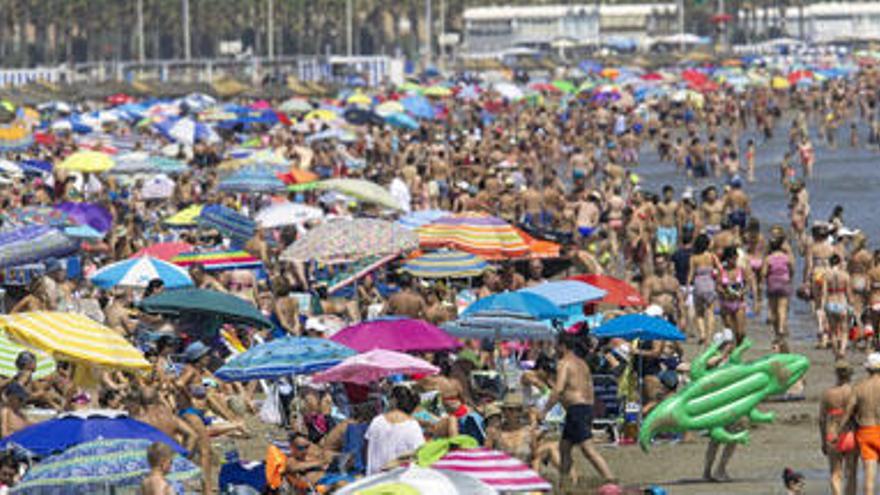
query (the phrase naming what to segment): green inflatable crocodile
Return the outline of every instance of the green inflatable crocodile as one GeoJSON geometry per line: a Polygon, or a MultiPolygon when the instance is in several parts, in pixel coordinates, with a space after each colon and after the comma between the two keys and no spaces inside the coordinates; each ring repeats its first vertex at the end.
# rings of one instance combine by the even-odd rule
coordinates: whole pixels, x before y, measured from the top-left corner
{"type": "Polygon", "coordinates": [[[807,372],[810,363],[805,356],[793,354],[771,354],[752,362],[742,363],[742,354],[752,346],[751,340],[746,339],[731,353],[728,364],[707,371],[707,361],[719,352],[720,343],[713,345],[692,363],[690,375],[692,380],[686,387],[663,401],[650,412],[642,424],[639,435],[640,445],[645,452],[655,435],[665,432],[682,432],[690,430],[709,430],[712,439],[721,443],[747,443],[749,439],[748,431],[732,433],[725,429],[746,415],[753,422],[773,422],[774,414],[758,410],[757,406],[769,396],[784,393],[807,372]]]}

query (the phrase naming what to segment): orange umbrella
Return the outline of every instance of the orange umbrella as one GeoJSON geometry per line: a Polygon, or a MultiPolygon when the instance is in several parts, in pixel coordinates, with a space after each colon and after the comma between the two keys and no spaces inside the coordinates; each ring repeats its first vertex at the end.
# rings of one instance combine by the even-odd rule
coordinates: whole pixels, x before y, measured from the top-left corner
{"type": "Polygon", "coordinates": [[[514,227],[499,218],[484,214],[471,212],[443,217],[431,223],[418,228],[420,246],[433,248],[446,247],[457,249],[489,259],[518,258],[529,254],[529,247],[514,227]]]}
{"type": "Polygon", "coordinates": [[[293,167],[288,172],[284,173],[278,173],[277,175],[286,185],[297,184],[302,184],[316,181],[319,179],[318,175],[312,172],[293,167]]]}
{"type": "Polygon", "coordinates": [[[529,257],[534,258],[559,258],[561,246],[559,244],[549,241],[534,238],[522,230],[517,228],[517,231],[529,248],[529,257]]]}

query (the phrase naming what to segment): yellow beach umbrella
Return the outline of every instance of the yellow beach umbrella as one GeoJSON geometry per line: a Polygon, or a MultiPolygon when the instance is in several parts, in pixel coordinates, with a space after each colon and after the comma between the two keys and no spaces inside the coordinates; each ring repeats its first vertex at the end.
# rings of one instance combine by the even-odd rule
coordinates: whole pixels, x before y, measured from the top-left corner
{"type": "Polygon", "coordinates": [[[357,105],[369,105],[373,102],[370,97],[360,92],[356,92],[347,98],[346,101],[348,104],[357,105]]]}
{"type": "Polygon", "coordinates": [[[114,167],[114,162],[111,156],[105,153],[93,151],[83,151],[74,153],[69,156],[59,164],[58,169],[78,172],[97,173],[106,171],[114,167]]]}
{"type": "Polygon", "coordinates": [[[771,80],[771,85],[772,89],[780,90],[789,89],[790,85],[789,81],[785,78],[777,76],[771,80]]]}
{"type": "Polygon", "coordinates": [[[140,351],[113,330],[98,323],[83,315],[76,313],[48,312],[29,312],[0,316],[0,325],[14,340],[41,350],[58,359],[112,368],[135,369],[148,370],[151,366],[140,351]]]}
{"type": "Polygon", "coordinates": [[[337,114],[332,111],[324,109],[318,109],[312,111],[305,115],[305,120],[313,120],[332,121],[338,118],[337,114]]]}
{"type": "Polygon", "coordinates": [[[191,205],[173,215],[166,218],[163,223],[170,226],[184,227],[185,226],[195,226],[197,223],[197,219],[201,213],[204,205],[191,205]]]}
{"type": "Polygon", "coordinates": [[[436,85],[428,88],[424,90],[423,95],[427,96],[436,97],[447,97],[452,95],[452,91],[448,88],[440,85],[436,85]]]}

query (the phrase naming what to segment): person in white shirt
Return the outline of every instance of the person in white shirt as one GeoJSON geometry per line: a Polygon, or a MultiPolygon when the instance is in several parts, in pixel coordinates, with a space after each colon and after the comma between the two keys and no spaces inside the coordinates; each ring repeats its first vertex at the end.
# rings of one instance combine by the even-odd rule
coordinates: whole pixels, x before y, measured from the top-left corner
{"type": "Polygon", "coordinates": [[[418,394],[407,388],[402,386],[397,386],[392,391],[391,397],[393,408],[387,412],[374,418],[368,428],[365,436],[367,443],[367,476],[381,471],[390,462],[395,460],[405,454],[413,452],[425,442],[424,435],[420,425],[411,415],[415,410],[419,402],[418,394]]]}

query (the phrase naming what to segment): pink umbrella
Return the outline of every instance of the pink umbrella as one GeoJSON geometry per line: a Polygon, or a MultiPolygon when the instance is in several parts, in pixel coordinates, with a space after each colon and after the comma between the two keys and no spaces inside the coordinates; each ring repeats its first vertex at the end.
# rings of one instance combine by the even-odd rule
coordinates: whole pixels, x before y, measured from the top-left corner
{"type": "Polygon", "coordinates": [[[139,251],[130,257],[138,257],[149,256],[160,259],[164,261],[170,261],[180,254],[192,251],[195,247],[185,242],[164,242],[149,246],[139,251]]]}
{"type": "Polygon", "coordinates": [[[460,348],[461,344],[457,339],[438,327],[422,320],[394,317],[389,317],[363,322],[343,329],[332,336],[331,340],[361,352],[377,349],[383,349],[401,352],[430,352],[460,348]]]}
{"type": "Polygon", "coordinates": [[[537,473],[520,460],[500,451],[480,448],[451,451],[441,459],[431,465],[431,469],[439,469],[460,472],[476,478],[502,492],[552,491],[552,486],[537,473]]]}
{"type": "Polygon", "coordinates": [[[316,382],[337,382],[354,383],[364,385],[388,376],[398,374],[438,374],[439,369],[422,359],[399,352],[380,349],[376,349],[365,353],[351,356],[335,366],[312,376],[312,380],[316,382]]]}

